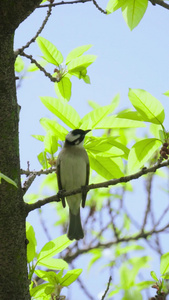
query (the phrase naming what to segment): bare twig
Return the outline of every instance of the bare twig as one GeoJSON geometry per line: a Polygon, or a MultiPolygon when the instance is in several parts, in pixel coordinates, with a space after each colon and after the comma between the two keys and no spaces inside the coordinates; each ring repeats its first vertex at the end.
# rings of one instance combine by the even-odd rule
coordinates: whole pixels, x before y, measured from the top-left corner
{"type": "Polygon", "coordinates": [[[105,290],[104,294],[101,299],[102,300],[104,300],[109,289],[111,281],[112,281],[112,277],[110,275],[109,279],[106,290],[105,290]]]}
{"type": "Polygon", "coordinates": [[[53,82],[58,82],[57,78],[53,77],[52,76],[52,75],[45,70],[32,56],[33,55],[29,55],[22,51],[22,52],[17,53],[27,58],[32,62],[30,63],[33,63],[38,67],[40,71],[42,71],[45,75],[47,77],[53,82]]]}
{"type": "MultiPolygon", "coordinates": [[[[51,6],[53,7],[61,5],[73,4],[84,3],[88,2],[92,2],[92,0],[75,0],[71,1],[63,1],[55,3],[54,2],[51,6]]],[[[37,8],[44,8],[49,6],[49,4],[43,4],[45,5],[41,5],[37,8]]]]}
{"type": "Polygon", "coordinates": [[[98,4],[95,0],[93,0],[93,3],[99,11],[100,11],[104,14],[107,14],[107,11],[103,10],[98,4]]]}
{"type": "MultiPolygon", "coordinates": [[[[107,187],[116,185],[119,183],[132,181],[131,180],[137,179],[149,173],[155,172],[158,169],[169,165],[169,160],[166,161],[162,163],[159,163],[157,164],[152,167],[148,168],[144,168],[140,171],[131,175],[125,176],[127,177],[123,177],[116,179],[110,180],[108,181],[95,184],[91,184],[85,187],[87,191],[98,188],[107,188],[107,187]]],[[[27,209],[26,207],[27,213],[28,213],[33,210],[41,207],[41,206],[54,201],[59,202],[60,200],[60,195],[58,194],[53,196],[52,196],[36,202],[37,203],[29,204],[24,204],[27,205],[27,209]]],[[[71,191],[67,191],[62,193],[62,197],[65,197],[79,193],[81,193],[84,187],[82,187],[71,191]]]]}
{"type": "Polygon", "coordinates": [[[162,0],[149,0],[153,5],[157,5],[156,4],[161,6],[167,9],[169,9],[169,4],[166,3],[162,0]]]}
{"type": "Polygon", "coordinates": [[[23,192],[23,196],[25,194],[35,179],[36,177],[36,175],[32,173],[33,174],[30,174],[23,184],[23,189],[22,187],[23,192]]]}
{"type": "Polygon", "coordinates": [[[34,171],[26,170],[21,169],[20,173],[22,174],[20,175],[26,175],[28,176],[32,174],[37,175],[35,176],[45,175],[52,174],[50,173],[56,172],[56,168],[51,168],[49,169],[42,170],[44,169],[42,169],[38,171],[34,171]]]}
{"type": "Polygon", "coordinates": [[[36,38],[37,38],[44,28],[46,24],[47,23],[49,18],[51,14],[53,4],[52,6],[52,1],[49,5],[48,3],[48,9],[47,14],[44,20],[43,21],[43,22],[39,29],[33,38],[29,41],[21,48],[15,51],[17,52],[14,53],[18,54],[22,54],[23,51],[30,46],[31,43],[35,42],[36,38]]]}

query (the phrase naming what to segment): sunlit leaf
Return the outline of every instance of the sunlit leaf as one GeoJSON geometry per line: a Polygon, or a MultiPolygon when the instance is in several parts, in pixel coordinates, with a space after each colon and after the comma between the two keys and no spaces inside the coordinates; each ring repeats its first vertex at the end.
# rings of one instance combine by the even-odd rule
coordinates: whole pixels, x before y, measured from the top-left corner
{"type": "Polygon", "coordinates": [[[119,178],[125,175],[123,173],[118,166],[111,158],[103,157],[99,155],[95,155],[95,156],[89,151],[88,151],[90,163],[91,168],[94,170],[103,177],[108,180],[115,178],[119,178]]]}
{"type": "Polygon", "coordinates": [[[38,297],[43,297],[43,300],[46,300],[50,298],[46,295],[45,294],[45,289],[48,285],[49,287],[49,283],[44,283],[46,284],[41,284],[35,287],[30,290],[30,295],[34,297],[36,298],[34,299],[41,299],[38,297]]]}
{"type": "Polygon", "coordinates": [[[68,286],[74,282],[79,276],[82,272],[82,269],[76,269],[72,270],[67,272],[67,273],[60,281],[61,286],[68,286]]]}
{"type": "Polygon", "coordinates": [[[24,69],[24,63],[23,59],[19,56],[18,55],[15,61],[15,71],[19,73],[20,72],[24,69]]]}
{"type": "Polygon", "coordinates": [[[10,184],[11,184],[17,188],[17,185],[15,181],[11,179],[7,176],[2,173],[0,173],[0,182],[1,184],[1,179],[2,179],[9,183],[10,184]]]}
{"type": "Polygon", "coordinates": [[[46,268],[54,270],[59,270],[66,269],[68,268],[68,264],[63,260],[61,259],[57,259],[50,257],[44,257],[37,261],[37,265],[46,267],[46,268]]]}
{"type": "Polygon", "coordinates": [[[108,105],[97,108],[93,110],[87,114],[82,118],[81,123],[86,122],[88,121],[86,120],[91,120],[91,129],[97,128],[97,125],[103,120],[104,123],[104,118],[109,114],[113,112],[117,105],[116,100],[114,103],[112,100],[112,103],[108,105]]]}
{"type": "Polygon", "coordinates": [[[131,119],[116,118],[116,116],[108,116],[102,120],[96,125],[95,129],[109,129],[118,128],[116,129],[123,128],[134,128],[143,127],[147,126],[142,122],[141,121],[129,120],[131,119]]]}
{"type": "Polygon", "coordinates": [[[169,272],[169,252],[166,253],[161,256],[160,271],[161,274],[165,274],[165,273],[169,272]]]}
{"type": "Polygon", "coordinates": [[[50,167],[50,166],[47,160],[46,153],[44,150],[42,153],[41,151],[40,155],[39,153],[37,157],[38,159],[40,164],[42,165],[43,169],[46,169],[50,167]]]}
{"type": "Polygon", "coordinates": [[[103,155],[106,156],[120,156],[124,154],[124,152],[119,148],[114,145],[114,140],[116,140],[112,137],[102,138],[91,137],[88,141],[86,145],[85,143],[85,148],[95,154],[99,154],[100,152],[104,152],[103,155]]]}
{"type": "Polygon", "coordinates": [[[158,124],[162,124],[164,121],[165,116],[164,109],[161,103],[154,97],[151,94],[144,90],[138,89],[129,89],[129,93],[128,95],[130,100],[132,104],[135,108],[141,115],[144,121],[153,123],[158,124]]]}
{"type": "Polygon", "coordinates": [[[43,58],[48,62],[57,66],[59,66],[63,61],[63,57],[60,51],[50,42],[44,38],[42,37],[38,37],[36,40],[38,44],[38,45],[42,52],[44,56],[43,58]]]}
{"type": "Polygon", "coordinates": [[[122,6],[122,11],[123,17],[128,26],[131,30],[135,28],[139,23],[143,17],[146,11],[148,4],[148,0],[126,0],[122,6]]]}
{"type": "Polygon", "coordinates": [[[55,82],[55,91],[58,97],[62,99],[62,98],[67,100],[68,101],[70,100],[71,94],[71,86],[72,86],[71,82],[69,78],[65,76],[65,77],[62,78],[59,82],[55,82]]]}
{"type": "Polygon", "coordinates": [[[94,55],[84,55],[79,57],[78,57],[72,60],[71,61],[67,66],[69,74],[70,73],[75,71],[79,71],[84,69],[85,67],[85,69],[95,61],[97,57],[94,55]]]}
{"type": "Polygon", "coordinates": [[[67,55],[66,60],[66,64],[67,64],[74,59],[80,56],[85,52],[93,46],[91,45],[83,45],[85,46],[81,46],[74,49],[67,55]]]}
{"type": "Polygon", "coordinates": [[[55,135],[50,131],[48,131],[44,139],[44,142],[45,152],[47,152],[53,155],[56,151],[57,153],[58,147],[58,140],[56,136],[57,135],[55,135]]]}
{"type": "Polygon", "coordinates": [[[131,149],[129,154],[128,161],[128,169],[130,173],[132,173],[144,166],[144,165],[150,158],[157,149],[161,146],[162,142],[160,140],[153,138],[149,138],[151,139],[145,139],[135,143],[131,149]]]}
{"type": "Polygon", "coordinates": [[[65,102],[60,99],[55,98],[51,97],[40,97],[41,100],[44,105],[54,114],[68,126],[73,129],[78,128],[79,126],[80,120],[81,120],[79,115],[74,108],[65,102]]]}
{"type": "Polygon", "coordinates": [[[158,279],[156,273],[153,271],[150,272],[152,278],[156,281],[158,282],[158,279]]]}
{"type": "Polygon", "coordinates": [[[31,135],[31,136],[40,141],[43,142],[45,137],[44,135],[31,135]]]}
{"type": "Polygon", "coordinates": [[[37,258],[37,263],[41,263],[44,260],[50,258],[59,253],[69,246],[69,245],[73,242],[69,240],[66,235],[63,235],[59,237],[45,244],[45,245],[41,250],[37,258]]]}
{"type": "Polygon", "coordinates": [[[169,97],[169,90],[165,92],[164,95],[169,97]]]}
{"type": "Polygon", "coordinates": [[[109,0],[107,5],[106,8],[107,13],[109,14],[117,10],[122,7],[122,5],[127,1],[125,0],[109,0]]]}
{"type": "Polygon", "coordinates": [[[26,222],[26,237],[29,242],[27,246],[27,262],[29,263],[35,258],[36,250],[37,240],[36,242],[35,234],[34,230],[30,223],[26,222]]]}
{"type": "Polygon", "coordinates": [[[47,132],[48,130],[52,131],[55,136],[56,134],[56,136],[58,139],[63,141],[68,132],[66,129],[55,120],[51,120],[47,118],[41,118],[40,121],[40,123],[47,132]]]}

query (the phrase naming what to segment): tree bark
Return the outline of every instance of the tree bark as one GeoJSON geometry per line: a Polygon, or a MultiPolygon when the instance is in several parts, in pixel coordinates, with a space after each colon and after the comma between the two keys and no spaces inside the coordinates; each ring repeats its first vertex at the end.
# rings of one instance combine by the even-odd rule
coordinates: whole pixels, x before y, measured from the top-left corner
{"type": "Polygon", "coordinates": [[[29,285],[27,273],[26,242],[25,223],[26,215],[21,186],[20,177],[19,139],[18,131],[19,113],[16,95],[14,67],[14,62],[13,41],[15,28],[31,13],[40,2],[39,0],[32,0],[28,1],[18,0],[5,0],[0,2],[0,172],[4,174],[16,182],[17,188],[3,180],[0,185],[0,300],[20,300],[26,300],[30,299],[29,290],[29,285]]]}

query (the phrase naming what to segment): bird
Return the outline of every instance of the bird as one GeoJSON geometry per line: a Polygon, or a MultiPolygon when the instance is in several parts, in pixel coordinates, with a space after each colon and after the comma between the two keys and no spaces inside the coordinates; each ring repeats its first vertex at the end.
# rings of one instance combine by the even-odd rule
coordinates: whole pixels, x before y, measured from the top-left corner
{"type": "MultiPolygon", "coordinates": [[[[80,188],[89,184],[89,175],[90,171],[89,160],[88,155],[83,145],[86,134],[92,130],[74,129],[67,134],[65,140],[64,145],[58,156],[56,163],[58,187],[60,192],[64,190],[72,190],[80,188]]],[[[67,235],[70,240],[79,240],[84,238],[84,234],[81,223],[80,210],[81,201],[84,209],[87,193],[83,188],[81,193],[65,197],[69,207],[69,224],[68,231],[67,235]]],[[[65,198],[61,197],[63,207],[67,206],[66,205],[65,198]]]]}

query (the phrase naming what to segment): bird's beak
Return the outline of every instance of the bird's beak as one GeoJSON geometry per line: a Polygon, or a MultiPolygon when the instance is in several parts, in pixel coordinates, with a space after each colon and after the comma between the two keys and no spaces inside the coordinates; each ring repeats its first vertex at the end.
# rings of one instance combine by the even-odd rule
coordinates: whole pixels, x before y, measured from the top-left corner
{"type": "Polygon", "coordinates": [[[83,131],[85,132],[85,136],[88,132],[92,131],[90,129],[88,130],[83,131]]]}

